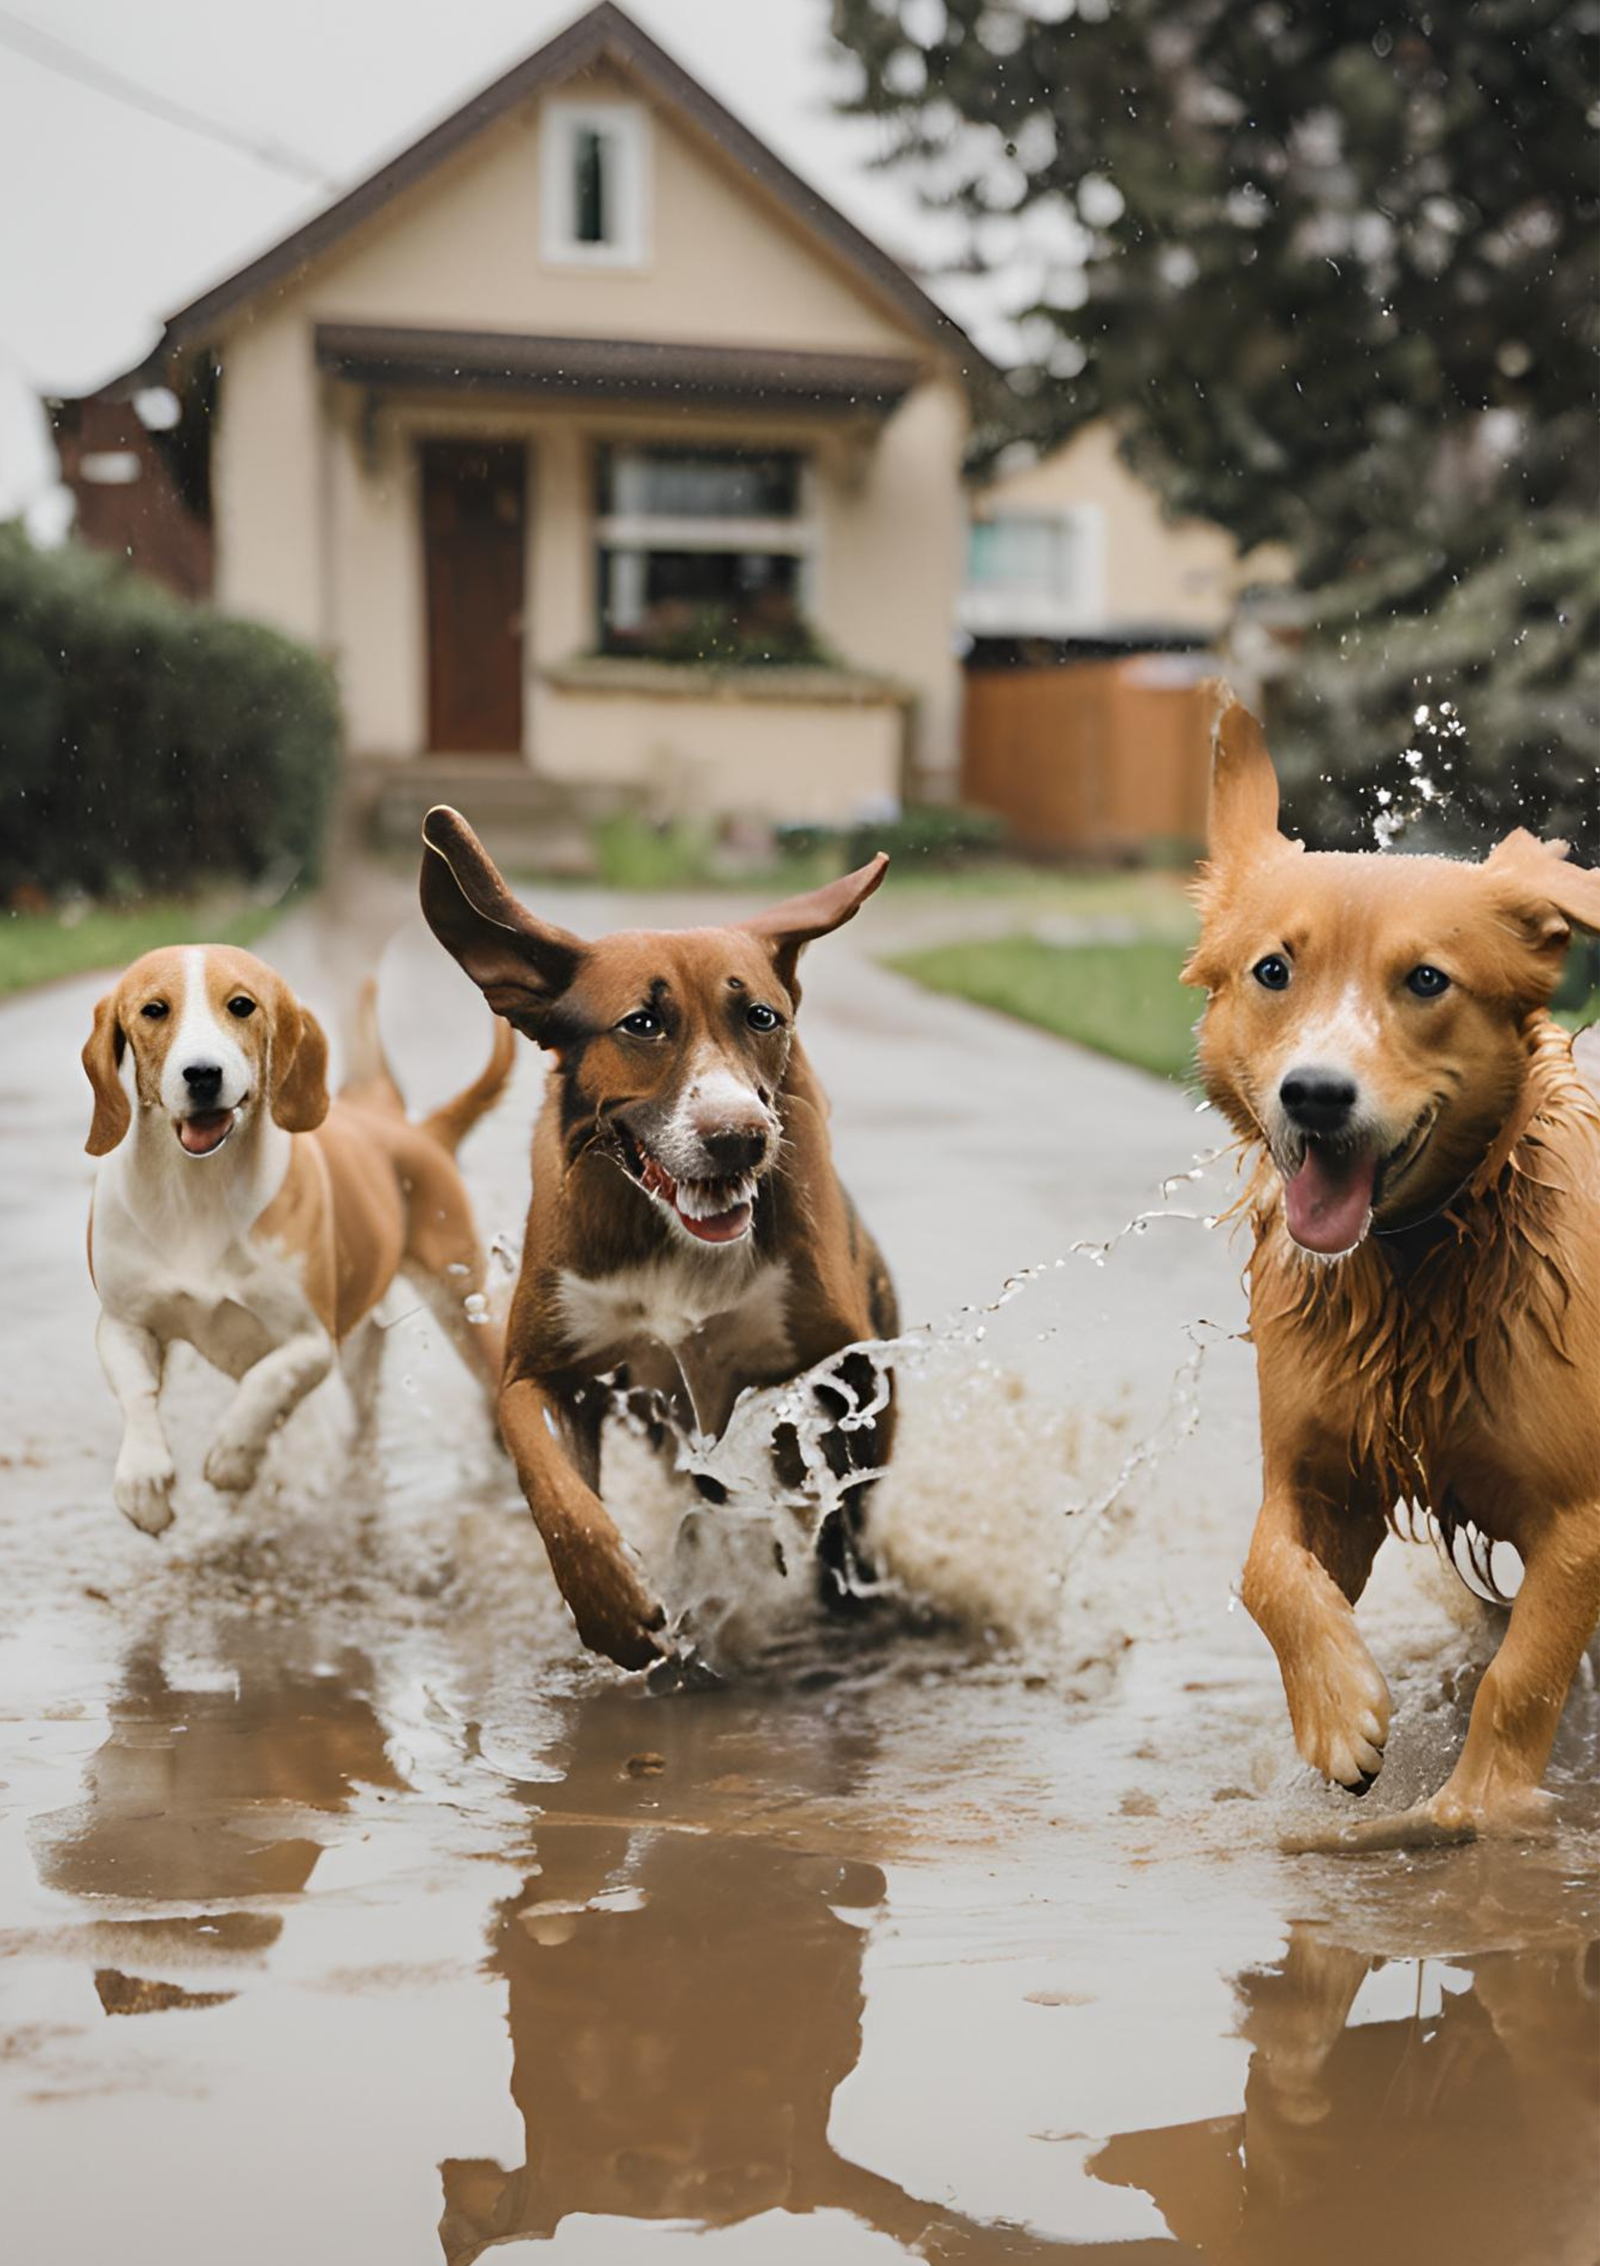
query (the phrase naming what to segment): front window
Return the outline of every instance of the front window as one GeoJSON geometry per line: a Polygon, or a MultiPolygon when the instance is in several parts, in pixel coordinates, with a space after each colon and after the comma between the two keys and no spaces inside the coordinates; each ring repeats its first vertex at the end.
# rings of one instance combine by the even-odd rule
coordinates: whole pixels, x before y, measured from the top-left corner
{"type": "Polygon", "coordinates": [[[622,103],[582,104],[554,101],[546,104],[542,126],[543,249],[546,259],[569,264],[637,266],[645,261],[647,245],[648,126],[645,112],[637,105],[622,103]]]}
{"type": "Polygon", "coordinates": [[[806,620],[812,544],[806,461],[799,452],[671,447],[617,448],[600,451],[597,510],[601,651],[662,659],[748,662],[811,660],[819,654],[806,620]]]}

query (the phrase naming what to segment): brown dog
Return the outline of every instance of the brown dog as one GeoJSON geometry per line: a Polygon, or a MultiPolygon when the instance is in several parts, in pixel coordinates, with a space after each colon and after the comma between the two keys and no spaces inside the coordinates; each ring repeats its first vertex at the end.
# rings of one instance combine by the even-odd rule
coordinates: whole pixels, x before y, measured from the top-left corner
{"type": "MultiPolygon", "coordinates": [[[[597,1492],[602,1421],[618,1389],[670,1404],[703,1436],[719,1435],[744,1388],[785,1383],[857,1341],[892,1335],[898,1325],[890,1277],[833,1169],[825,1100],[793,1032],[801,948],[847,922],[882,880],[886,858],[739,927],[617,934],[589,944],[534,917],[512,896],[466,821],[442,806],[425,820],[421,899],[430,926],[501,1015],[555,1058],[533,1143],[533,1199],[510,1323],[500,1423],[528,1501],[584,1643],[629,1668],[660,1658],[663,1615],[597,1492]]],[[[825,1454],[835,1477],[877,1467],[888,1451],[889,1409],[861,1422],[876,1382],[865,1355],[840,1364],[825,1454]]],[[[842,1575],[863,1490],[847,1490],[823,1548],[842,1575]]]]}
{"type": "Polygon", "coordinates": [[[1426,1810],[1359,1837],[1373,1842],[1519,1826],[1548,1804],[1538,1791],[1568,1686],[1600,1617],[1600,1106],[1575,1069],[1569,1038],[1546,1012],[1573,924],[1600,931],[1600,875],[1565,863],[1565,846],[1513,832],[1481,866],[1395,854],[1308,854],[1277,831],[1278,786],[1258,724],[1235,702],[1218,720],[1201,939],[1184,975],[1208,992],[1199,1053],[1207,1091],[1257,1155],[1249,1297],[1260,1384],[1265,1496],[1244,1575],[1244,1601],[1276,1650],[1301,1757],[1355,1793],[1364,1792],[1381,1766],[1391,1699],[1352,1613],[1397,1503],[1431,1512],[1447,1537],[1463,1526],[1516,1547],[1525,1570],[1506,1636],[1480,1687],[1458,1765],[1426,1810]]]}
{"type": "Polygon", "coordinates": [[[483,1262],[454,1149],[500,1094],[511,1071],[514,1041],[497,1026],[492,1061],[475,1084],[419,1124],[411,1123],[377,1040],[373,987],[365,993],[358,1072],[330,1106],[323,1030],[270,967],[241,949],[201,946],[155,950],[134,963],[98,1004],[82,1060],[95,1097],[87,1151],[102,1160],[90,1213],[89,1262],[102,1309],[96,1347],[127,1422],[113,1489],[119,1509],[148,1534],[169,1525],[175,1473],[157,1406],[167,1345],[183,1338],[239,1386],[204,1468],[213,1486],[236,1493],[252,1485],[271,1437],[340,1356],[362,1426],[370,1423],[384,1337],[372,1313],[397,1274],[405,1273],[492,1399],[502,1355],[498,1328],[470,1320],[466,1300],[483,1289],[483,1262]]]}

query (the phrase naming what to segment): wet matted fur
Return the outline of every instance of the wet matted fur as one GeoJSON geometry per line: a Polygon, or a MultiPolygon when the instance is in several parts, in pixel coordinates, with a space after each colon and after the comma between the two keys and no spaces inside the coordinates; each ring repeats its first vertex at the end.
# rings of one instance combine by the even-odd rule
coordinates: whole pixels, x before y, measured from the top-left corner
{"type": "Polygon", "coordinates": [[[1349,1835],[1370,1845],[1520,1826],[1544,1814],[1541,1781],[1564,1698],[1600,1615],[1600,1109],[1548,1007],[1573,925],[1600,931],[1600,875],[1568,863],[1564,845],[1513,832],[1482,864],[1382,853],[1309,853],[1279,833],[1277,781],[1256,720],[1229,701],[1217,723],[1208,862],[1199,889],[1203,931],[1185,976],[1209,994],[1199,1039],[1203,1080],[1251,1159],[1249,1299],[1260,1386],[1265,1495],[1245,1570],[1244,1600],[1277,1652],[1300,1755],[1353,1793],[1365,1792],[1381,1766],[1392,1702],[1352,1613],[1398,1505],[1517,1549],[1525,1570],[1504,1640],[1478,1691],[1465,1747],[1446,1785],[1423,1809],[1349,1835]]]}

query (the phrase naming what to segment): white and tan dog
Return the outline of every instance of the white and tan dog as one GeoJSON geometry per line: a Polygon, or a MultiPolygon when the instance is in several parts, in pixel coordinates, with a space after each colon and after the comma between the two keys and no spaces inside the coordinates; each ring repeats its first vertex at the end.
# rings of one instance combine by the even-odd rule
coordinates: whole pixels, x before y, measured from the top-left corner
{"type": "Polygon", "coordinates": [[[492,1401],[500,1383],[501,1331],[469,1317],[467,1301],[484,1290],[484,1261],[453,1151],[510,1078],[514,1039],[501,1022],[489,1065],[474,1084],[419,1124],[412,1123],[377,1042],[374,987],[364,997],[358,1074],[330,1105],[325,1034],[280,978],[253,954],[222,946],[159,949],[136,961],[98,1004],[82,1059],[95,1095],[87,1152],[102,1160],[92,1203],[88,1262],[102,1308],[96,1347],[127,1424],[113,1484],[117,1506],[141,1530],[157,1535],[171,1523],[175,1471],[157,1405],[168,1345],[183,1339],[239,1386],[204,1465],[209,1482],[232,1493],[252,1485],[272,1436],[340,1357],[362,1429],[372,1418],[383,1337],[374,1311],[397,1274],[408,1277],[492,1401]]]}

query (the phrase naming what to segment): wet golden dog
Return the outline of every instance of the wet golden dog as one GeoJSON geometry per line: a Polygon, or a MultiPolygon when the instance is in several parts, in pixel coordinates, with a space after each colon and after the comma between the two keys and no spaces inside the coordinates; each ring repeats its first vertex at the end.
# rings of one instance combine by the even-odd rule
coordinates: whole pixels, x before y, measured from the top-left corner
{"type": "MultiPolygon", "coordinates": [[[[898,1323],[888,1271],[833,1169],[825,1099],[794,1033],[800,950],[848,921],[881,881],[886,858],[740,926],[614,935],[589,943],[536,918],[513,897],[466,821],[442,806],[425,820],[421,899],[429,925],[498,1012],[555,1058],[533,1144],[533,1195],[510,1319],[500,1423],[556,1578],[586,1645],[631,1668],[660,1658],[663,1612],[597,1492],[602,1422],[618,1390],[638,1395],[703,1436],[719,1436],[742,1390],[787,1382],[862,1340],[893,1335],[898,1323]]],[[[818,1392],[828,1418],[819,1447],[835,1480],[876,1467],[887,1455],[892,1417],[882,1381],[865,1354],[847,1354],[818,1392]]],[[[818,1541],[826,1574],[846,1587],[864,1483],[845,1485],[818,1541]]],[[[807,1476],[792,1433],[779,1432],[779,1476],[796,1485],[807,1476]]]]}
{"type": "Polygon", "coordinates": [[[1244,1575],[1244,1601],[1276,1650],[1301,1757],[1355,1793],[1381,1768],[1391,1696],[1352,1613],[1397,1504],[1431,1512],[1447,1537],[1463,1526],[1516,1547],[1525,1570],[1504,1640],[1477,1693],[1465,1747],[1447,1783],[1426,1807],[1359,1837],[1373,1843],[1522,1826],[1548,1806],[1539,1789],[1567,1689],[1600,1616],[1600,1105],[1575,1068],[1569,1038],[1546,1012],[1573,924],[1600,931],[1600,875],[1565,862],[1565,846],[1515,831],[1480,865],[1392,854],[1308,854],[1277,831],[1278,785],[1257,722],[1233,702],[1218,721],[1201,937],[1185,976],[1208,992],[1199,1050],[1207,1091],[1260,1159],[1252,1189],[1251,1327],[1259,1368],[1265,1495],[1244,1575]]]}
{"type": "Polygon", "coordinates": [[[383,1336],[373,1312],[397,1274],[405,1273],[492,1399],[502,1351],[497,1327],[470,1322],[464,1300],[483,1289],[484,1263],[453,1151],[510,1077],[513,1040],[497,1026],[492,1062],[474,1085],[419,1124],[411,1123],[377,1040],[374,989],[364,995],[359,1071],[330,1106],[323,1030],[275,972],[250,953],[222,946],[159,949],[137,960],[98,1004],[82,1059],[95,1099],[87,1152],[101,1160],[91,1211],[88,1258],[102,1308],[96,1348],[127,1425],[113,1483],[118,1508],[152,1535],[170,1525],[175,1471],[157,1406],[167,1347],[181,1338],[239,1385],[204,1468],[213,1486],[236,1493],[252,1485],[272,1436],[340,1356],[362,1427],[371,1421],[383,1336]]]}

